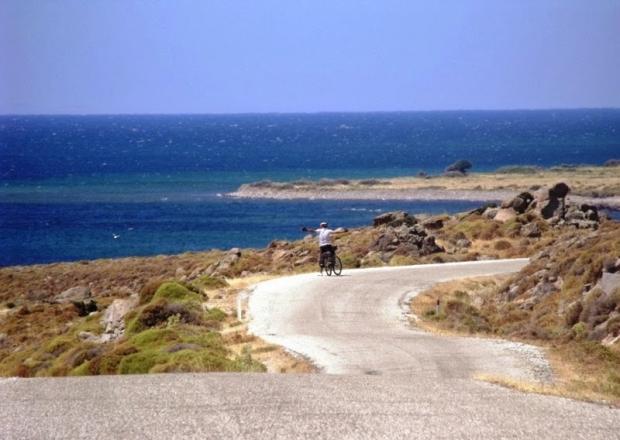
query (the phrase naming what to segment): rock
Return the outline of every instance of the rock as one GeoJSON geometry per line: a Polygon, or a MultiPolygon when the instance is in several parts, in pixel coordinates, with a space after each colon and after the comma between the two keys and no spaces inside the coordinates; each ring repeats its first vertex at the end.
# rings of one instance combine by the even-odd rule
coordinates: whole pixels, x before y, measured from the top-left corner
{"type": "Polygon", "coordinates": [[[70,301],[74,306],[78,312],[78,315],[82,317],[87,316],[91,313],[97,311],[98,309],[97,303],[93,299],[89,299],[84,301],[70,301]]]}
{"type": "Polygon", "coordinates": [[[468,248],[471,246],[471,242],[468,239],[464,238],[465,239],[461,239],[457,240],[455,244],[457,248],[464,249],[468,248]]]}
{"type": "Polygon", "coordinates": [[[281,249],[274,251],[272,255],[272,261],[277,262],[279,262],[289,258],[291,254],[290,253],[289,251],[281,249]]]}
{"type": "Polygon", "coordinates": [[[100,341],[99,337],[91,332],[83,331],[82,331],[78,333],[78,337],[81,341],[90,342],[100,342],[100,341]]]}
{"type": "Polygon", "coordinates": [[[124,317],[138,305],[139,301],[139,295],[132,295],[130,298],[115,299],[105,311],[101,319],[101,324],[104,328],[104,334],[102,337],[102,341],[106,342],[115,340],[124,335],[125,325],[124,317]]]}
{"type": "Polygon", "coordinates": [[[4,347],[8,342],[8,335],[5,333],[0,333],[0,347],[4,347]]]}
{"type": "Polygon", "coordinates": [[[535,223],[528,223],[530,224],[523,225],[520,229],[520,235],[524,237],[532,238],[539,237],[541,236],[541,232],[539,226],[535,223]]]}
{"type": "Polygon", "coordinates": [[[422,222],[422,226],[427,229],[434,230],[442,229],[444,225],[444,221],[443,218],[439,217],[431,217],[422,222]]]}
{"type": "Polygon", "coordinates": [[[447,171],[443,173],[443,176],[446,177],[454,178],[465,177],[466,175],[465,173],[458,171],[447,171]]]}
{"type": "Polygon", "coordinates": [[[529,292],[531,296],[536,297],[542,297],[557,291],[557,289],[554,284],[547,281],[541,281],[533,288],[529,292]]]}
{"type": "Polygon", "coordinates": [[[566,224],[574,226],[578,228],[579,229],[597,229],[598,227],[598,222],[589,220],[571,220],[566,222],[566,224]]]}
{"type": "Polygon", "coordinates": [[[511,207],[518,213],[524,213],[528,208],[534,199],[533,195],[528,192],[523,192],[512,199],[509,203],[509,207],[511,207]]]}
{"type": "Polygon", "coordinates": [[[433,236],[428,236],[423,239],[422,245],[420,249],[420,255],[428,255],[434,253],[442,252],[445,250],[441,246],[437,245],[433,236]]]}
{"type": "Polygon", "coordinates": [[[59,303],[82,302],[91,298],[91,292],[90,288],[82,286],[78,286],[66,290],[61,293],[55,297],[55,301],[59,303]]]}
{"type": "Polygon", "coordinates": [[[232,256],[234,256],[238,258],[242,256],[240,248],[234,247],[236,248],[231,248],[227,253],[227,255],[232,256]]]}
{"type": "Polygon", "coordinates": [[[487,208],[483,213],[482,215],[487,218],[490,219],[495,219],[496,216],[499,210],[499,208],[487,208]]]}
{"type": "Polygon", "coordinates": [[[505,293],[505,297],[508,301],[512,301],[513,300],[518,296],[519,296],[520,289],[518,284],[512,284],[505,293]]]}
{"type": "Polygon", "coordinates": [[[616,167],[620,166],[620,159],[609,159],[602,165],[605,167],[616,167]]]}
{"type": "Polygon", "coordinates": [[[373,219],[373,226],[377,227],[385,225],[387,226],[396,227],[403,225],[413,225],[417,223],[416,217],[410,216],[407,212],[401,211],[395,212],[390,212],[382,214],[378,216],[373,219]]]}
{"type": "Polygon", "coordinates": [[[445,172],[447,173],[452,172],[458,172],[462,174],[465,174],[468,170],[472,168],[472,163],[466,160],[459,160],[445,168],[445,172]]]}
{"type": "Polygon", "coordinates": [[[570,189],[568,185],[562,182],[561,182],[552,186],[549,190],[549,197],[552,198],[557,198],[561,199],[566,197],[570,191],[570,189]]]}
{"type": "Polygon", "coordinates": [[[313,257],[314,256],[308,255],[304,257],[295,261],[293,265],[298,266],[308,264],[314,262],[315,262],[315,258],[313,257]]]}
{"type": "Polygon", "coordinates": [[[603,272],[602,276],[598,283],[598,285],[607,295],[611,295],[615,290],[620,288],[620,273],[615,273],[603,272]]]}
{"type": "Polygon", "coordinates": [[[541,216],[545,219],[550,219],[555,217],[560,218],[562,217],[562,204],[560,200],[556,198],[549,198],[542,202],[537,205],[540,209],[541,216]]]}
{"type": "Polygon", "coordinates": [[[494,218],[494,220],[504,223],[514,219],[516,219],[517,215],[515,211],[513,209],[509,208],[501,208],[503,209],[499,209],[494,218]]]}
{"type": "Polygon", "coordinates": [[[181,279],[181,278],[186,276],[186,272],[185,271],[182,267],[178,267],[175,272],[175,278],[177,279],[181,279]]]}
{"type": "Polygon", "coordinates": [[[343,227],[340,227],[336,229],[333,231],[336,233],[341,233],[348,232],[348,229],[343,227]]]}
{"type": "Polygon", "coordinates": [[[241,252],[239,248],[233,248],[229,250],[221,260],[213,264],[207,269],[206,274],[212,276],[221,274],[227,271],[238,262],[241,257],[241,252]]]}
{"type": "Polygon", "coordinates": [[[497,208],[497,204],[495,203],[487,203],[482,206],[473,210],[468,212],[467,215],[472,215],[476,214],[481,215],[486,211],[491,208],[497,208]]]}
{"type": "Polygon", "coordinates": [[[619,271],[620,271],[620,258],[614,260],[613,258],[607,258],[603,263],[603,270],[606,272],[611,273],[615,273],[619,271]]]}

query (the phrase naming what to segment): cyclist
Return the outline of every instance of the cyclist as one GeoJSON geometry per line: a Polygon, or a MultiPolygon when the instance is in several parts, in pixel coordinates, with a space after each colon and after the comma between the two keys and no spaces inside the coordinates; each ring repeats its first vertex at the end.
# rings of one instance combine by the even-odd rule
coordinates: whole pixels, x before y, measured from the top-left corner
{"type": "Polygon", "coordinates": [[[325,260],[324,262],[325,255],[329,254],[329,261],[333,263],[335,255],[335,250],[333,244],[332,237],[335,233],[331,228],[330,230],[327,222],[321,222],[318,229],[303,227],[301,231],[307,232],[316,233],[318,236],[320,252],[319,253],[319,264],[322,273],[322,270],[325,266],[325,260]]]}

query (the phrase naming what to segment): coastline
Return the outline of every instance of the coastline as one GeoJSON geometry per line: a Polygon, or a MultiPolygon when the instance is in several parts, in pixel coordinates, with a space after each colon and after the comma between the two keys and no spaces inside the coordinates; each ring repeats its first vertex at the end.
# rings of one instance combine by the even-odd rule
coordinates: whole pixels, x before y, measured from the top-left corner
{"type": "MultiPolygon", "coordinates": [[[[515,191],[501,190],[492,191],[476,190],[423,189],[419,190],[395,189],[338,190],[302,189],[254,188],[244,185],[236,191],[226,194],[228,197],[254,199],[291,200],[298,200],[302,199],[311,200],[392,200],[421,201],[444,200],[472,201],[483,202],[497,202],[506,199],[515,194],[515,191]]],[[[575,195],[568,195],[567,200],[581,204],[589,204],[601,209],[620,210],[620,196],[602,197],[590,197],[575,195]]]]}
{"type": "Polygon", "coordinates": [[[616,167],[584,167],[541,170],[523,167],[514,172],[500,172],[463,174],[459,176],[424,176],[366,180],[326,179],[311,181],[278,182],[264,181],[244,184],[226,196],[234,198],[288,200],[302,199],[311,200],[390,200],[421,201],[444,200],[486,202],[498,202],[525,191],[532,193],[560,182],[566,183],[571,189],[568,199],[576,203],[593,205],[600,209],[620,210],[620,169],[616,167]]]}

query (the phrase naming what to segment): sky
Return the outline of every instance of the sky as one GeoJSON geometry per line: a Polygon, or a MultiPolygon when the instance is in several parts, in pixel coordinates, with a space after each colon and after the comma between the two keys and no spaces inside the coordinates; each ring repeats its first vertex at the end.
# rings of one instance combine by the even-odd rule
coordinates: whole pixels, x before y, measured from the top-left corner
{"type": "Polygon", "coordinates": [[[0,114],[203,113],[370,111],[571,108],[620,107],[620,0],[375,0],[161,0],[0,0],[0,114]]]}

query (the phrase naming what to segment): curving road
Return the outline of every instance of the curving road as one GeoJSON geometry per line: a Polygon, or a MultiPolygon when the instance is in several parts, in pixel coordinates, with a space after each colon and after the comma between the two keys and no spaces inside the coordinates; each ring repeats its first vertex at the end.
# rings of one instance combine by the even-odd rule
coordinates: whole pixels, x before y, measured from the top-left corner
{"type": "Polygon", "coordinates": [[[515,260],[353,271],[340,278],[319,277],[314,274],[283,278],[258,285],[250,301],[253,330],[267,339],[282,344],[313,359],[327,374],[285,375],[255,374],[194,374],[42,379],[0,379],[0,439],[88,438],[169,439],[179,438],[214,439],[298,438],[309,439],[481,438],[618,439],[620,410],[551,396],[526,394],[473,380],[471,375],[481,372],[548,381],[550,375],[544,358],[536,349],[520,344],[465,338],[444,338],[409,329],[403,319],[402,303],[421,289],[439,280],[519,270],[525,260],[515,260]]]}
{"type": "Polygon", "coordinates": [[[324,373],[345,374],[413,374],[435,379],[471,377],[474,373],[499,374],[519,379],[550,380],[550,370],[542,354],[535,347],[503,341],[455,337],[443,337],[411,329],[406,318],[408,299],[436,282],[462,277],[480,276],[518,271],[527,263],[527,259],[440,264],[347,271],[342,277],[321,277],[314,273],[277,279],[257,285],[248,304],[253,318],[249,330],[262,338],[310,358],[324,373]]]}

